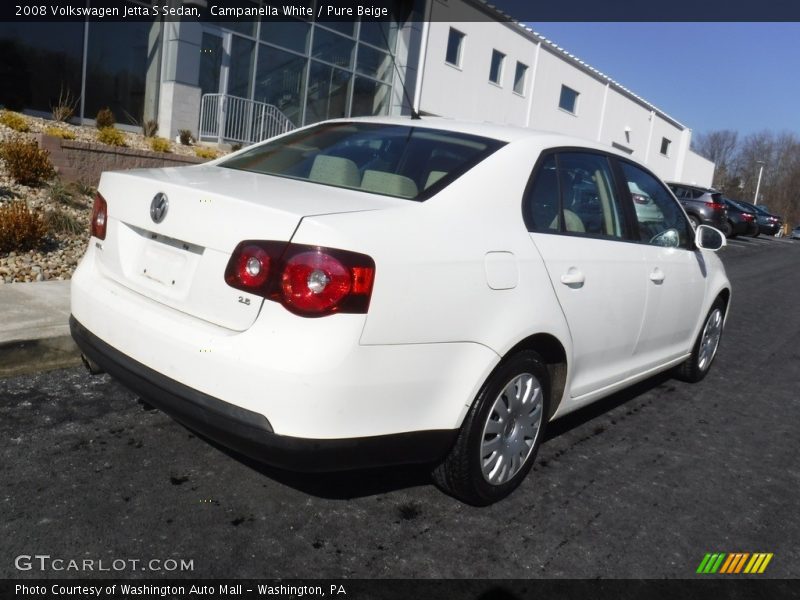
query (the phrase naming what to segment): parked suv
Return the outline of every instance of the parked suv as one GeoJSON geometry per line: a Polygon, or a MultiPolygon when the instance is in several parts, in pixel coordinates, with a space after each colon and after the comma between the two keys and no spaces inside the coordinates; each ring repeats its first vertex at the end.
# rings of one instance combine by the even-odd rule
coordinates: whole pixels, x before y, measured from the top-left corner
{"type": "Polygon", "coordinates": [[[668,186],[679,200],[687,213],[694,227],[700,224],[709,225],[725,231],[727,224],[727,213],[725,205],[722,200],[722,193],[712,189],[691,185],[671,182],[667,182],[668,186]]]}

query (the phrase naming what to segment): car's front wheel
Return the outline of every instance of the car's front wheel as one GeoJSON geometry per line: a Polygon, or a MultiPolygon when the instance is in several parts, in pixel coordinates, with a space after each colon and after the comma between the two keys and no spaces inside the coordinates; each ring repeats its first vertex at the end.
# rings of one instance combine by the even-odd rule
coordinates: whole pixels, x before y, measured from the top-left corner
{"type": "Polygon", "coordinates": [[[676,368],[675,376],[680,379],[692,383],[698,382],[706,376],[716,355],[722,334],[724,319],[724,304],[718,299],[711,308],[693,347],[691,355],[676,368]]]}
{"type": "Polygon", "coordinates": [[[531,468],[544,433],[549,409],[549,376],[544,364],[538,354],[532,351],[521,351],[500,364],[485,382],[465,419],[455,445],[448,456],[433,472],[434,481],[446,492],[467,503],[475,505],[487,505],[506,497],[520,484],[531,468]]]}

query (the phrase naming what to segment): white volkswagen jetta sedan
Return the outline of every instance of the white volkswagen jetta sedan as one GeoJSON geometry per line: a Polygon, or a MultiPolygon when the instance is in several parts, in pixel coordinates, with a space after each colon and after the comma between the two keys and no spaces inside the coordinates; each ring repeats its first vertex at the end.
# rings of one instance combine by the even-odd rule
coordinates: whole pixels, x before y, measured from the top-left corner
{"type": "Polygon", "coordinates": [[[185,425],[268,464],[296,470],[330,470],[413,462],[435,463],[434,480],[446,491],[471,504],[489,504],[509,494],[528,473],[549,421],[668,368],[689,382],[703,379],[715,356],[730,300],[730,285],[716,251],[725,238],[709,226],[694,230],[670,190],[647,169],[609,147],[557,135],[507,127],[432,119],[374,118],[331,121],[297,130],[204,165],[103,173],[93,211],[91,243],[72,281],[72,334],[90,364],[107,372],[185,425]],[[655,204],[647,214],[636,210],[632,188],[655,204]]]}

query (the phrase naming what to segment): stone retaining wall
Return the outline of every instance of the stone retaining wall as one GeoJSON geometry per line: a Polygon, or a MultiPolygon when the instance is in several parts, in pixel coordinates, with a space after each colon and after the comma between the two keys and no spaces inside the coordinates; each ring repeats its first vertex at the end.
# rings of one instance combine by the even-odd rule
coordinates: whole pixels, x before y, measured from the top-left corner
{"type": "Polygon", "coordinates": [[[67,140],[42,134],[39,140],[39,146],[49,151],[51,161],[63,181],[78,181],[96,187],[103,171],[139,168],[179,166],[184,166],[206,162],[208,159],[105,145],[101,144],[67,140]]]}

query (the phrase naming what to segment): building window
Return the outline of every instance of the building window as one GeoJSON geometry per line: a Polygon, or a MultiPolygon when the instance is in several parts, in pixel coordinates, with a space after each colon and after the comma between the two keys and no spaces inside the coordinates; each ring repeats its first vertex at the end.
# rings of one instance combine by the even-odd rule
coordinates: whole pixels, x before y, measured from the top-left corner
{"type": "Polygon", "coordinates": [[[661,146],[660,153],[665,156],[669,156],[669,149],[671,144],[671,140],[667,139],[668,138],[663,137],[661,142],[661,146]]]}
{"type": "Polygon", "coordinates": [[[576,114],[577,100],[580,93],[562,84],[559,102],[559,107],[569,113],[576,114]]]}
{"type": "Polygon", "coordinates": [[[516,66],[513,91],[520,95],[524,95],[525,91],[526,77],[528,69],[528,66],[517,61],[516,66]]]}
{"type": "Polygon", "coordinates": [[[450,28],[449,33],[446,56],[446,62],[455,66],[459,67],[461,66],[463,43],[465,35],[455,29],[450,28]]]}
{"type": "Polygon", "coordinates": [[[501,84],[502,72],[505,55],[497,50],[493,50],[492,54],[489,78],[491,82],[499,85],[501,84]]]}

